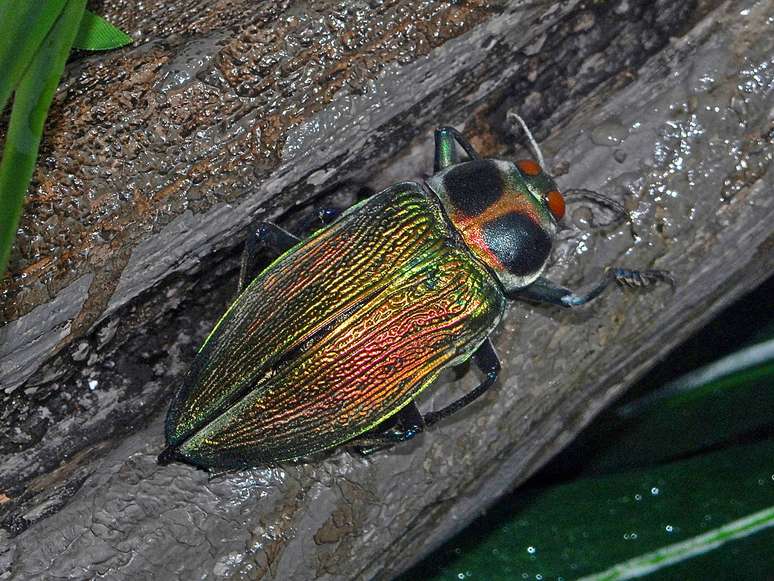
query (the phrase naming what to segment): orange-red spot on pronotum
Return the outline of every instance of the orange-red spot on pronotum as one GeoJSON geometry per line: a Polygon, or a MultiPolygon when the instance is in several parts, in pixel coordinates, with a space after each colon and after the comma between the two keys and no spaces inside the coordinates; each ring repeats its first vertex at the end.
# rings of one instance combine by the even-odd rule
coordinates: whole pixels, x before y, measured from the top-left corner
{"type": "Polygon", "coordinates": [[[521,172],[528,176],[533,177],[539,175],[542,171],[539,165],[535,161],[529,160],[520,160],[516,162],[518,167],[521,172]]]}
{"type": "Polygon", "coordinates": [[[566,208],[565,201],[561,193],[553,189],[546,194],[546,201],[550,212],[557,221],[561,220],[565,214],[566,208]]]}

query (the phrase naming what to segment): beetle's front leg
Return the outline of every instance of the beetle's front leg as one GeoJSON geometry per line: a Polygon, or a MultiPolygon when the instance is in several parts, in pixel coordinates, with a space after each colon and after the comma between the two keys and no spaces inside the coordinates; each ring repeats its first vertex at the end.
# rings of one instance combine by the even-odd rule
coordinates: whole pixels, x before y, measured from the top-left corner
{"type": "Polygon", "coordinates": [[[459,163],[457,152],[455,147],[455,143],[459,144],[467,154],[471,160],[480,159],[479,155],[463,135],[453,127],[448,126],[439,128],[435,132],[435,144],[434,171],[436,172],[459,163]]]}
{"type": "Polygon", "coordinates": [[[255,230],[247,238],[241,261],[237,294],[240,294],[254,277],[260,251],[264,249],[280,254],[288,250],[301,240],[289,232],[270,222],[264,222],[256,223],[255,230]]]}
{"type": "Polygon", "coordinates": [[[659,270],[646,270],[640,271],[608,267],[602,280],[585,294],[577,294],[544,278],[540,277],[528,287],[510,294],[508,298],[517,298],[557,305],[570,308],[586,304],[598,296],[614,282],[621,286],[644,288],[660,282],[666,282],[674,287],[674,279],[667,271],[659,270]]]}

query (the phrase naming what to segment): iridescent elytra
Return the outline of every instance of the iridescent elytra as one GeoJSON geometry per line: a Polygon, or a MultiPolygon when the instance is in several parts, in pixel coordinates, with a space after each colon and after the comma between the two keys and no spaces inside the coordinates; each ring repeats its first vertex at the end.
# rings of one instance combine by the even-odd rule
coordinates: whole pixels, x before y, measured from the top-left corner
{"type": "Polygon", "coordinates": [[[580,306],[600,294],[613,281],[634,287],[670,279],[665,271],[610,268],[591,292],[580,296],[542,277],[557,227],[565,212],[565,199],[540,162],[483,159],[456,129],[444,126],[436,131],[434,174],[423,184],[408,181],[393,185],[333,218],[307,239],[302,241],[272,223],[259,222],[248,238],[242,260],[238,295],[204,342],[172,402],[166,419],[166,449],[158,456],[161,464],[179,460],[214,472],[299,459],[347,443],[367,453],[409,439],[475,400],[495,382],[501,365],[488,336],[503,316],[507,300],[517,298],[569,307],[580,306]],[[414,400],[446,368],[463,363],[471,358],[485,376],[477,388],[441,409],[421,414],[414,400]],[[252,276],[262,249],[281,254],[257,276],[252,276]],[[457,144],[467,153],[468,161],[458,160],[457,144]]]}

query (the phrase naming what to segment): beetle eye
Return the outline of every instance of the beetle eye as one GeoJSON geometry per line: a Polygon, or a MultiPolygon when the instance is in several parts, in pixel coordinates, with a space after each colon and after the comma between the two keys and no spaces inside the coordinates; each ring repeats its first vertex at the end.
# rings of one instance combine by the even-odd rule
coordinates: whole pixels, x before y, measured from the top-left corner
{"type": "Polygon", "coordinates": [[[557,222],[563,218],[566,208],[564,199],[561,193],[553,189],[546,194],[545,199],[548,208],[551,213],[557,222]]]}
{"type": "Polygon", "coordinates": [[[527,176],[533,177],[537,176],[542,172],[541,168],[539,164],[532,160],[520,160],[516,162],[516,164],[520,171],[527,176]]]}

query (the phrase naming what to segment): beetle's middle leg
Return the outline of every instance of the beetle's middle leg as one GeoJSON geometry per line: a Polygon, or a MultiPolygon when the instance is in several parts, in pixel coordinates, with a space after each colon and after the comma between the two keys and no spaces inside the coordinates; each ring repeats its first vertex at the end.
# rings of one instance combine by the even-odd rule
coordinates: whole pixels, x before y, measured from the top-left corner
{"type": "MultiPolygon", "coordinates": [[[[317,220],[324,226],[328,226],[338,219],[347,207],[325,206],[315,206],[315,212],[317,220]]],[[[351,182],[347,182],[341,186],[345,192],[351,192],[355,195],[356,199],[362,199],[372,197],[376,192],[369,186],[361,183],[351,182]]]]}
{"type": "Polygon", "coordinates": [[[260,251],[266,249],[277,254],[281,254],[297,244],[301,240],[289,232],[270,222],[263,221],[256,224],[255,229],[247,238],[241,261],[237,295],[242,292],[254,277],[260,251]]]}

